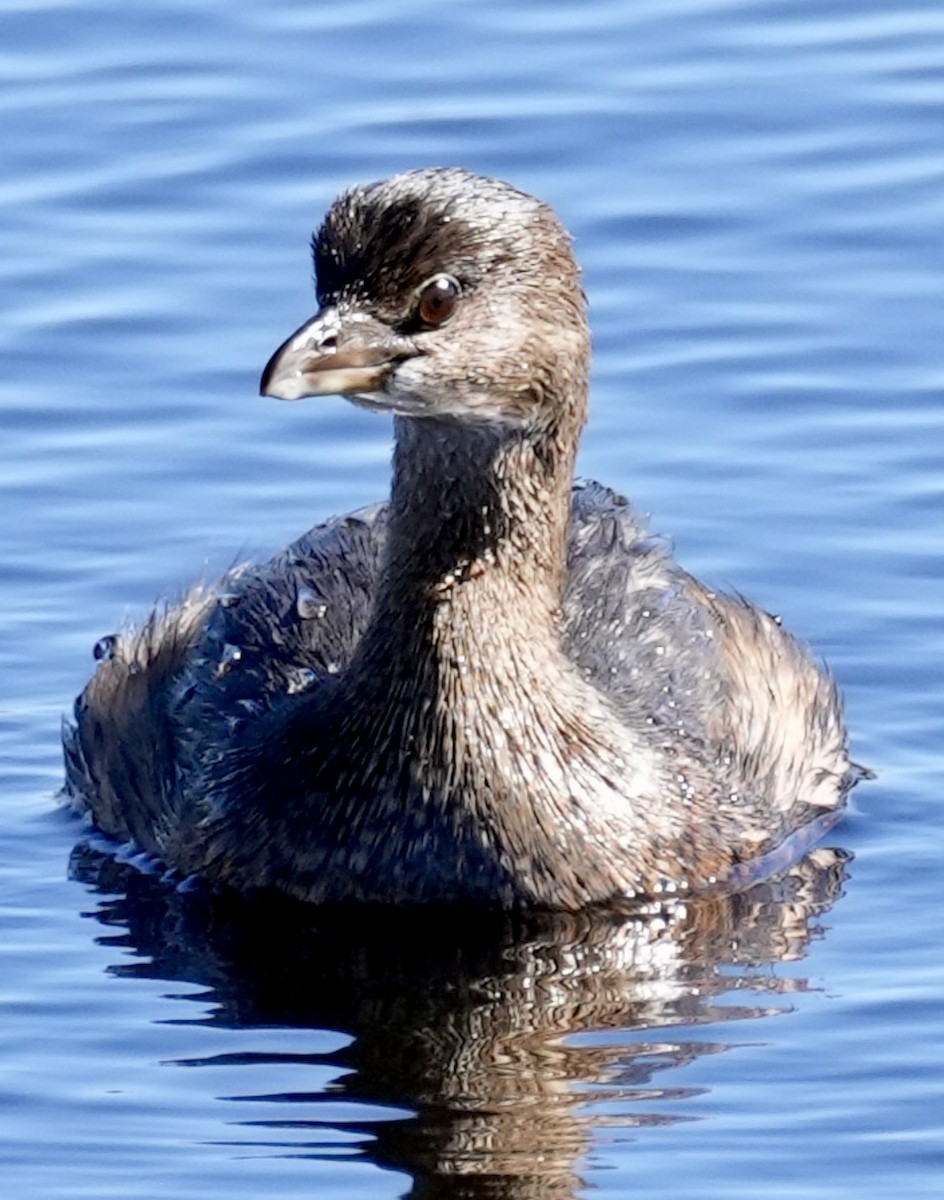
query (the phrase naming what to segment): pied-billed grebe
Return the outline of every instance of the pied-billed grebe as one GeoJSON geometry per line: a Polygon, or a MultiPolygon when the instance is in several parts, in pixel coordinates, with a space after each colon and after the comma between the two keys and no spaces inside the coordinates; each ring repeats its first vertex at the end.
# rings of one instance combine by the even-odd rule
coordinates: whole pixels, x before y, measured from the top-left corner
{"type": "Polygon", "coordinates": [[[153,614],[140,630],[99,643],[100,663],[65,734],[68,788],[102,832],[136,844],[176,872],[244,890],[273,888],[311,901],[478,902],[562,908],[714,885],[813,819],[838,809],[853,778],[836,687],[774,619],[741,600],[709,591],[674,564],[621,498],[595,484],[573,486],[572,470],[587,403],[590,344],[579,271],[567,234],[549,207],[505,184],[454,169],[428,169],[351,190],[332,206],[313,244],[320,312],[282,345],[264,370],[262,391],[285,400],[336,393],[396,417],[391,501],[317,527],[267,564],[235,570],[212,590],[195,590],[179,606],[153,614]]]}

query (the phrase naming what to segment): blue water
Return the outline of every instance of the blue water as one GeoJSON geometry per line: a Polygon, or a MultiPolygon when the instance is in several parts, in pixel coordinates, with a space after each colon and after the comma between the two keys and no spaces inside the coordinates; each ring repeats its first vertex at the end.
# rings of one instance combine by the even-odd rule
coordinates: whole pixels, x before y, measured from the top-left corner
{"type": "Polygon", "coordinates": [[[0,8],[0,303],[2,450],[0,497],[0,1175],[7,1197],[572,1197],[937,1197],[944,1193],[944,805],[944,10],[938,0],[648,0],[633,3],[355,2],[49,3],[0,8]],[[879,777],[858,789],[848,818],[775,894],[623,926],[487,929],[293,927],[269,914],[210,911],[128,874],[67,867],[78,827],[60,808],[59,719],[89,674],[93,641],[193,579],[276,548],[318,519],[385,494],[390,426],[335,399],[282,406],[256,398],[257,375],[273,347],[312,310],[307,235],[341,186],[434,162],[499,174],[551,201],[574,232],[592,306],[596,353],[592,415],[580,469],[632,495],[690,568],[775,610],[829,661],[845,693],[855,752],[879,777]]]}

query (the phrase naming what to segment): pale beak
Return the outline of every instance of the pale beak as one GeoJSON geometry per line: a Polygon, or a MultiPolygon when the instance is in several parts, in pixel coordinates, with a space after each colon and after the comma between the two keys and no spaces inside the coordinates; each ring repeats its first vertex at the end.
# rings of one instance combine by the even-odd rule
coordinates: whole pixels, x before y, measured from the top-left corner
{"type": "Polygon", "coordinates": [[[336,307],[327,307],[291,335],[274,353],[263,371],[260,387],[261,394],[285,400],[336,394],[355,395],[379,391],[397,363],[418,353],[409,339],[397,334],[377,319],[360,313],[342,316],[336,307]]]}

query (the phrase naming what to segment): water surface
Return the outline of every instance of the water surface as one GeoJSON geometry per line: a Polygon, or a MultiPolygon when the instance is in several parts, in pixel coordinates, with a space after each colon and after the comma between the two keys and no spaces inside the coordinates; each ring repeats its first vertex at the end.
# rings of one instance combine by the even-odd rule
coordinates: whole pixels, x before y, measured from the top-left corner
{"type": "Polygon", "coordinates": [[[530,1196],[940,1196],[944,1175],[944,970],[941,955],[944,443],[944,11],[936,1],[602,3],[308,4],[8,3],[0,14],[3,142],[0,232],[3,457],[0,536],[0,906],[0,1170],[10,1196],[530,1196]],[[592,414],[580,468],[633,496],[691,569],[778,612],[827,659],[844,688],[856,756],[879,772],[823,847],[777,884],[746,897],[609,924],[555,922],[468,929],[386,924],[356,928],[169,894],[131,871],[68,863],[77,825],[57,808],[59,719],[90,672],[92,643],[163,596],[246,555],[265,556],[321,517],[379,498],[386,490],[390,425],[334,399],[283,407],[256,398],[258,374],[272,348],[312,310],[307,236],[332,195],[350,183],[436,162],[498,174],[551,201],[574,232],[585,272],[597,347],[592,414]]]}

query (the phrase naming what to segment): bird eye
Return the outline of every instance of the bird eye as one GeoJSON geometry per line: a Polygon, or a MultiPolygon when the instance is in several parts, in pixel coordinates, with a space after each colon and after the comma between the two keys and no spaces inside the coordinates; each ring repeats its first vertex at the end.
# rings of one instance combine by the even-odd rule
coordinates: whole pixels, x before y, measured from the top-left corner
{"type": "Polygon", "coordinates": [[[449,275],[442,274],[433,277],[420,288],[416,313],[424,324],[434,327],[441,326],[453,316],[461,293],[460,287],[457,281],[449,275]]]}

